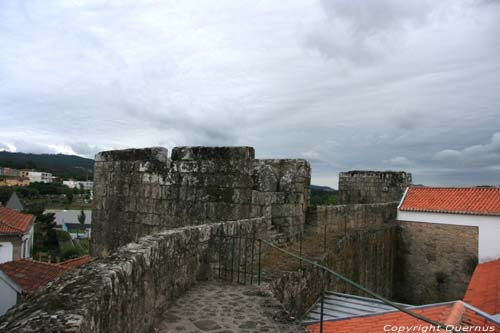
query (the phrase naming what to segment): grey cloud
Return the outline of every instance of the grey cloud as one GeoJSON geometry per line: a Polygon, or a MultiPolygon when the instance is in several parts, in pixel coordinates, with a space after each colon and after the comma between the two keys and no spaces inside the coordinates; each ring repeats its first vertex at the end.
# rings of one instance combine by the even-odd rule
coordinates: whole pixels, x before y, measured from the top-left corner
{"type": "Polygon", "coordinates": [[[500,163],[500,131],[492,135],[490,143],[475,145],[461,149],[462,150],[447,149],[437,152],[433,157],[436,161],[449,162],[451,163],[459,161],[467,165],[473,165],[477,166],[490,167],[492,163],[500,163]]]}
{"type": "Polygon", "coordinates": [[[310,159],[313,167],[313,182],[336,187],[336,173],[351,169],[405,169],[412,172],[418,182],[433,184],[495,183],[499,175],[495,132],[500,128],[498,89],[500,85],[499,35],[500,31],[500,12],[495,2],[469,0],[419,1],[335,1],[239,2],[220,0],[175,2],[171,1],[128,0],[113,2],[97,0],[79,3],[56,0],[42,3],[0,1],[0,149],[39,152],[68,152],[92,157],[96,150],[163,145],[170,149],[177,145],[255,145],[257,157],[301,157],[310,159]]]}
{"type": "Polygon", "coordinates": [[[326,12],[331,18],[346,19],[354,32],[366,34],[372,34],[383,31],[398,29],[402,29],[409,25],[415,25],[424,23],[433,9],[430,2],[425,0],[413,0],[405,1],[391,0],[367,1],[357,2],[346,0],[322,0],[321,3],[326,12]]]}
{"type": "Polygon", "coordinates": [[[415,111],[410,111],[404,110],[396,113],[391,119],[396,127],[397,128],[401,129],[406,131],[415,129],[423,125],[422,117],[420,112],[415,111]]]}
{"type": "Polygon", "coordinates": [[[87,143],[83,142],[74,142],[67,145],[74,151],[74,153],[81,156],[93,158],[98,152],[108,149],[105,147],[100,147],[96,145],[91,145],[87,143]]]}
{"type": "Polygon", "coordinates": [[[407,157],[402,156],[398,156],[393,158],[392,158],[389,160],[388,161],[389,164],[400,167],[407,167],[412,165],[414,163],[407,158],[407,157]]]}
{"type": "Polygon", "coordinates": [[[462,155],[463,154],[459,151],[451,149],[446,149],[436,153],[433,157],[434,160],[441,161],[456,161],[461,159],[462,155]]]}
{"type": "Polygon", "coordinates": [[[13,140],[15,141],[0,143],[0,147],[3,147],[5,151],[16,152],[46,153],[57,154],[57,153],[72,154],[77,154],[70,146],[63,144],[45,144],[33,142],[22,140],[13,140]]]}
{"type": "Polygon", "coordinates": [[[403,1],[393,0],[371,1],[327,0],[321,0],[325,15],[312,30],[304,34],[304,45],[308,48],[317,50],[321,54],[329,58],[346,61],[358,65],[371,65],[393,52],[397,45],[404,43],[404,36],[400,35],[408,28],[423,24],[435,8],[427,1],[417,0],[403,1]]]}

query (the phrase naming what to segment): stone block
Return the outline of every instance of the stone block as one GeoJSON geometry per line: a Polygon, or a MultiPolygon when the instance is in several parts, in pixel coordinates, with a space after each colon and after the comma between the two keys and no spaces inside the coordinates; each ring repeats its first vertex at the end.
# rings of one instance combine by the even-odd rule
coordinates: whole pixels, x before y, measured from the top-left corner
{"type": "Polygon", "coordinates": [[[253,147],[175,147],[172,152],[172,160],[176,161],[187,160],[220,160],[243,159],[255,159],[255,153],[253,147]]]}

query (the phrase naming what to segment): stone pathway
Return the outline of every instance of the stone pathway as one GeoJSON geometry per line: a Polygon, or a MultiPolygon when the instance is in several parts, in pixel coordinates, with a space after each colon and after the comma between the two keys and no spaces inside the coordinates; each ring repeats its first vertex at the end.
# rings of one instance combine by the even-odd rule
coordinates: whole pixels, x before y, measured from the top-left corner
{"type": "Polygon", "coordinates": [[[172,332],[193,333],[212,332],[216,333],[259,332],[288,332],[292,333],[305,332],[304,328],[289,319],[281,304],[270,295],[256,286],[245,286],[233,284],[224,284],[216,282],[205,282],[197,285],[190,290],[163,314],[155,330],[157,332],[172,332]]]}

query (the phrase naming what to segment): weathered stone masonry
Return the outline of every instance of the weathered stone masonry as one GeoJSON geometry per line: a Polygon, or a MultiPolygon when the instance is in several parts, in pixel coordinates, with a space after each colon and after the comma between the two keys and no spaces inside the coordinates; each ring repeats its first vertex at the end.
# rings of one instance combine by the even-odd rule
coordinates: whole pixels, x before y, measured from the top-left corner
{"type": "MultiPolygon", "coordinates": [[[[393,290],[393,299],[402,302],[412,304],[424,304],[461,299],[477,261],[478,245],[478,233],[477,228],[473,227],[402,221],[398,221],[397,244],[397,255],[394,259],[395,271],[393,290]]],[[[352,207],[359,203],[399,201],[406,187],[411,185],[412,178],[411,174],[405,172],[383,171],[350,171],[339,174],[339,201],[352,207]]],[[[312,219],[328,220],[329,208],[312,211],[312,219]]],[[[368,211],[368,215],[375,219],[376,213],[368,211]]],[[[388,214],[397,210],[395,206],[393,210],[387,210],[388,214]]],[[[353,212],[348,219],[357,214],[353,212]]]]}
{"type": "MultiPolygon", "coordinates": [[[[391,299],[394,295],[397,249],[397,241],[398,233],[395,221],[397,203],[381,203],[376,204],[325,206],[315,206],[309,208],[305,229],[303,251],[305,256],[314,260],[357,282],[371,290],[391,299]],[[322,248],[325,231],[327,236],[327,251],[318,253],[318,248],[322,248]]],[[[272,289],[276,296],[292,314],[300,317],[317,299],[323,286],[328,290],[366,296],[358,290],[349,285],[329,276],[323,276],[319,269],[304,264],[301,269],[290,270],[271,283],[272,289]]]]}
{"type": "Polygon", "coordinates": [[[250,147],[177,147],[172,150],[172,159],[168,159],[166,148],[135,149],[103,152],[96,156],[94,176],[93,233],[91,252],[93,256],[104,256],[114,249],[142,236],[164,230],[183,226],[260,217],[271,217],[275,240],[286,240],[294,238],[303,229],[309,196],[310,174],[310,166],[306,160],[254,160],[254,150],[250,147]]]}
{"type": "Polygon", "coordinates": [[[350,171],[339,173],[339,195],[338,200],[339,204],[359,204],[378,203],[399,201],[406,187],[412,183],[412,178],[411,173],[390,171],[350,171]]]}
{"type": "Polygon", "coordinates": [[[399,244],[397,262],[399,267],[397,271],[395,293],[399,301],[414,304],[425,304],[462,299],[477,262],[478,248],[478,228],[473,226],[465,226],[403,221],[398,221],[399,227],[399,244]]]}
{"type": "Polygon", "coordinates": [[[160,232],[141,238],[137,243],[133,242],[119,248],[107,257],[96,260],[78,269],[72,270],[44,288],[32,299],[8,312],[0,322],[0,332],[38,332],[42,331],[59,332],[147,332],[153,327],[156,316],[199,280],[210,278],[212,263],[216,261],[214,257],[214,235],[218,234],[222,228],[226,234],[240,233],[265,238],[269,225],[269,220],[264,218],[218,223],[179,228],[160,232]]]}
{"type": "MultiPolygon", "coordinates": [[[[470,269],[462,254],[474,254],[474,235],[468,230],[427,230],[443,242],[427,241],[421,225],[404,224],[398,227],[395,222],[397,203],[405,186],[411,182],[411,174],[399,172],[351,172],[341,174],[339,183],[340,199],[346,205],[309,207],[310,166],[305,160],[257,160],[252,147],[179,147],[173,149],[171,160],[167,156],[167,150],[162,148],[135,149],[104,152],[96,156],[94,178],[93,235],[90,252],[97,257],[90,263],[61,277],[43,289],[29,301],[10,310],[0,321],[0,331],[142,332],[153,328],[155,317],[198,281],[210,278],[216,266],[214,247],[218,233],[251,235],[293,247],[298,235],[304,235],[304,255],[318,261],[376,292],[396,300],[431,295],[427,291],[437,290],[434,281],[446,281],[437,285],[444,293],[463,286],[465,275],[453,276],[454,269],[470,269]],[[445,251],[457,251],[456,237],[470,245],[464,245],[457,256],[438,256],[445,251]],[[416,295],[418,284],[430,276],[435,280],[424,286],[423,295],[416,295]],[[426,276],[419,276],[416,268],[420,267],[433,273],[426,276]],[[327,234],[327,247],[320,249],[325,230],[327,234]]],[[[310,267],[299,268],[296,259],[281,264],[270,262],[278,275],[268,282],[276,297],[294,314],[301,315],[317,298],[324,281],[319,271],[310,267]]],[[[351,286],[328,279],[327,288],[341,292],[358,293],[351,286]]],[[[268,252],[264,259],[273,257],[268,252]]]]}

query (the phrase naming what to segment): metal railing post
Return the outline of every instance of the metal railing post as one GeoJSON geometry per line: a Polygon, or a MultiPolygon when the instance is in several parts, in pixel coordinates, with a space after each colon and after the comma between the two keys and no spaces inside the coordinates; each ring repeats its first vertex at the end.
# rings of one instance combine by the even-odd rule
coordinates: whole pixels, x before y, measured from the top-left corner
{"type": "Polygon", "coordinates": [[[327,226],[325,223],[324,228],[324,252],[326,252],[327,236],[326,238],[327,232],[327,226]]]}
{"type": "MultiPolygon", "coordinates": [[[[303,242],[303,235],[301,232],[299,235],[299,253],[300,257],[302,257],[302,253],[303,245],[302,240],[303,242]]],[[[299,259],[300,265],[301,270],[303,266],[302,264],[302,260],[300,260],[299,259]]]]}
{"type": "Polygon", "coordinates": [[[231,264],[230,275],[231,283],[233,282],[234,278],[234,265],[235,247],[235,240],[236,236],[232,234],[231,239],[231,264]]]}
{"type": "Polygon", "coordinates": [[[254,257],[255,248],[255,229],[252,236],[252,242],[251,240],[252,245],[251,254],[251,260],[250,277],[250,285],[253,285],[254,266],[254,262],[255,256],[254,257]]]}
{"type": "Polygon", "coordinates": [[[237,268],[238,266],[237,275],[237,283],[240,283],[240,277],[241,261],[241,257],[242,251],[241,247],[242,243],[242,238],[241,229],[242,231],[241,224],[239,229],[238,246],[238,259],[237,268]]]}
{"type": "Polygon", "coordinates": [[[262,240],[260,239],[258,239],[258,273],[258,285],[262,284],[261,283],[261,258],[262,244],[262,240]]]}
{"type": "Polygon", "coordinates": [[[321,294],[321,301],[320,320],[320,333],[323,333],[324,311],[324,303],[325,287],[325,283],[324,278],[325,280],[325,274],[323,270],[322,269],[321,275],[323,282],[321,294]]]}
{"type": "Polygon", "coordinates": [[[244,275],[243,280],[243,284],[246,285],[247,279],[247,270],[248,244],[248,239],[247,235],[245,235],[244,242],[244,255],[243,274],[244,275]]]}
{"type": "Polygon", "coordinates": [[[223,228],[222,225],[219,234],[219,249],[218,258],[219,262],[218,269],[218,275],[219,281],[221,278],[221,271],[222,259],[223,235],[223,228]]]}
{"type": "MultiPolygon", "coordinates": [[[[344,282],[364,292],[383,303],[392,307],[414,318],[421,320],[439,328],[446,330],[448,326],[435,320],[414,312],[410,309],[405,308],[402,304],[395,303],[376,293],[368,289],[346,277],[329,268],[309,259],[301,257],[294,253],[280,247],[266,240],[259,239],[266,245],[281,252],[286,254],[291,257],[304,261],[304,262],[320,269],[326,274],[327,273],[344,282]]],[[[450,332],[458,333],[462,333],[465,331],[452,329],[450,332]]],[[[324,298],[324,289],[322,295],[324,298]]]]}

